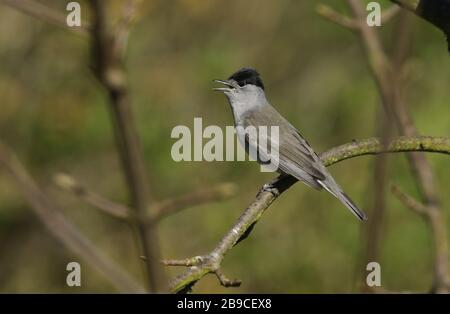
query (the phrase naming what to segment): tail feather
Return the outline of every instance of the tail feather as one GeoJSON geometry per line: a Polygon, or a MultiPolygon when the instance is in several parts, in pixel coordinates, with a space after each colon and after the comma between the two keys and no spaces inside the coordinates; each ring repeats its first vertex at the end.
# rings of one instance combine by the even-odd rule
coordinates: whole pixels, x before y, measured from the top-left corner
{"type": "Polygon", "coordinates": [[[337,184],[333,182],[333,188],[329,187],[331,186],[325,182],[321,181],[317,181],[323,188],[329,192],[343,203],[356,217],[362,221],[366,221],[368,219],[365,213],[357,207],[357,205],[342,191],[337,184]]]}
{"type": "Polygon", "coordinates": [[[341,192],[341,197],[338,197],[338,199],[342,201],[352,212],[356,216],[362,221],[367,221],[367,216],[363,211],[359,209],[355,203],[343,192],[341,192]]]}

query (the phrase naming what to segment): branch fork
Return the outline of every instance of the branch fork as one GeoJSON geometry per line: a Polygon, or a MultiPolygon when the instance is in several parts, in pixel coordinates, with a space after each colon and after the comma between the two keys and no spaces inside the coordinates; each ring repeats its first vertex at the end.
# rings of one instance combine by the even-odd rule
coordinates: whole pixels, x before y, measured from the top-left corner
{"type": "Polygon", "coordinates": [[[190,277],[190,281],[186,283],[185,280],[187,276],[183,274],[173,279],[169,285],[171,290],[177,292],[188,292],[197,281],[204,276],[211,273],[216,275],[217,278],[221,285],[225,287],[239,287],[241,284],[241,280],[237,279],[230,279],[221,271],[221,263],[224,256],[214,251],[210,253],[202,256],[196,256],[180,260],[162,260],[162,263],[167,266],[183,266],[188,267],[188,273],[190,277]]]}

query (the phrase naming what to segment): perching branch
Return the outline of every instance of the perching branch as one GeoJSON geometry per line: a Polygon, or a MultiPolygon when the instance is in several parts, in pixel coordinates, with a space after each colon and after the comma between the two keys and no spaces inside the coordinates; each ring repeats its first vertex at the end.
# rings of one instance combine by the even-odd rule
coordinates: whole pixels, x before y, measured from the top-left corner
{"type": "Polygon", "coordinates": [[[5,169],[16,180],[18,187],[30,205],[36,215],[50,232],[70,250],[81,257],[114,285],[120,292],[142,292],[145,290],[115,263],[102,253],[71,223],[62,215],[62,210],[37,184],[22,165],[14,154],[4,145],[0,142],[0,166],[5,169]]]}
{"type": "MultiPolygon", "coordinates": [[[[221,274],[221,264],[227,252],[232,249],[234,245],[247,237],[264,212],[273,202],[281,194],[298,181],[291,176],[280,176],[262,187],[257,194],[256,198],[246,209],[231,229],[225,235],[214,249],[210,253],[182,260],[163,260],[163,264],[170,266],[187,266],[189,269],[171,281],[170,287],[173,292],[186,292],[199,280],[204,276],[210,273],[221,274]]],[[[359,156],[385,153],[423,151],[450,154],[450,138],[440,137],[434,137],[418,136],[416,137],[400,137],[392,141],[387,145],[382,145],[379,139],[373,138],[351,142],[334,148],[320,155],[325,165],[328,166],[347,159],[359,156]]],[[[234,279],[233,283],[237,285],[241,282],[234,279]]],[[[220,281],[222,285],[224,281],[220,281]]]]}

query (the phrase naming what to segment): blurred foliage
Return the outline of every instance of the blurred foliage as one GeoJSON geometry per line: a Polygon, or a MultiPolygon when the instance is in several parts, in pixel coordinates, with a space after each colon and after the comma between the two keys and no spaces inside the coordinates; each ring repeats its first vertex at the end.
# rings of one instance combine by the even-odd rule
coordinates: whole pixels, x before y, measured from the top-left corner
{"type": "MultiPolygon", "coordinates": [[[[233,200],[189,209],[164,220],[159,228],[164,257],[179,258],[205,253],[211,249],[252,199],[258,188],[274,174],[260,173],[256,164],[248,162],[173,162],[170,156],[172,128],[177,124],[192,126],[194,117],[203,117],[203,124],[224,126],[232,124],[231,112],[223,96],[211,92],[213,78],[225,78],[240,67],[253,66],[263,75],[270,100],[303,134],[319,152],[348,141],[375,135],[379,98],[355,35],[321,18],[313,11],[318,3],[328,4],[342,12],[348,12],[344,2],[325,0],[315,1],[155,0],[141,2],[138,22],[131,32],[127,62],[134,111],[155,196],[162,199],[225,181],[238,183],[240,192],[233,200]]],[[[61,169],[72,174],[87,186],[117,201],[126,202],[127,197],[114,143],[106,97],[90,72],[88,41],[6,7],[0,6],[0,138],[13,147],[33,174],[64,207],[66,215],[102,249],[119,262],[137,278],[141,278],[141,264],[128,226],[92,209],[52,186],[51,176],[61,169]]],[[[195,292],[358,292],[358,281],[364,270],[361,260],[363,226],[337,201],[325,193],[318,193],[299,183],[274,203],[248,239],[231,251],[224,263],[224,271],[243,280],[241,289],[225,289],[211,275],[196,286],[195,292]]],[[[114,291],[111,285],[49,235],[33,215],[9,176],[0,169],[0,292],[49,292],[114,291]],[[65,284],[65,266],[70,260],[82,263],[82,288],[68,288],[65,284]]],[[[417,18],[414,27],[413,56],[408,62],[408,100],[420,133],[428,135],[450,135],[450,75],[450,61],[441,32],[417,18]]],[[[395,290],[427,290],[431,280],[431,244],[428,231],[421,219],[390,195],[382,248],[382,285],[395,290]]],[[[337,180],[362,208],[370,207],[373,188],[373,157],[362,157],[333,166],[331,170],[337,180]]],[[[450,194],[444,191],[450,183],[448,156],[429,156],[436,174],[444,208],[448,213],[450,194]]],[[[403,155],[391,156],[390,179],[418,196],[403,155]]],[[[394,20],[378,30],[386,44],[393,41],[394,20]]],[[[116,20],[123,1],[111,1],[111,25],[116,20]]],[[[64,11],[65,1],[41,1],[64,11]]],[[[86,2],[81,1],[83,20],[89,17],[86,2]]],[[[169,269],[171,276],[180,270],[169,269]]]]}

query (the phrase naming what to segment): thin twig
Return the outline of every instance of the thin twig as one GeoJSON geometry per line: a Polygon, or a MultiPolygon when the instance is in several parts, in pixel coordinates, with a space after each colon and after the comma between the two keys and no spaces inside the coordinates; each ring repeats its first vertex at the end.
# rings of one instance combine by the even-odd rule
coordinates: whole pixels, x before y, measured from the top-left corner
{"type": "Polygon", "coordinates": [[[391,0],[392,2],[397,4],[405,9],[415,13],[419,3],[419,0],[391,0]]]}
{"type": "Polygon", "coordinates": [[[61,188],[72,193],[79,198],[88,204],[112,216],[123,219],[128,218],[133,211],[129,208],[121,204],[113,202],[111,200],[104,198],[104,197],[89,190],[78,182],[73,177],[63,173],[58,173],[53,178],[56,185],[61,188]]]}
{"type": "Polygon", "coordinates": [[[227,278],[223,272],[219,269],[214,272],[218,279],[221,285],[225,287],[238,287],[242,284],[241,280],[237,279],[231,279],[227,278]]]}
{"type": "Polygon", "coordinates": [[[323,17],[345,28],[351,29],[353,30],[358,29],[359,25],[355,20],[348,17],[336,11],[331,7],[327,5],[322,4],[318,4],[316,7],[316,12],[323,17]]]}
{"type": "Polygon", "coordinates": [[[391,185],[391,190],[394,195],[408,208],[420,215],[426,215],[427,211],[427,209],[425,205],[420,202],[404,192],[400,187],[394,184],[391,185]]]}
{"type": "Polygon", "coordinates": [[[400,7],[397,5],[393,5],[383,11],[382,10],[381,19],[381,24],[384,25],[390,21],[401,11],[401,7],[400,7]]]}
{"type": "Polygon", "coordinates": [[[88,22],[81,21],[81,26],[71,27],[68,26],[66,21],[67,15],[62,13],[43,4],[37,1],[31,0],[0,0],[0,3],[4,4],[24,13],[30,16],[34,17],[51,24],[65,29],[75,33],[79,35],[89,35],[90,26],[88,22]]]}
{"type": "Polygon", "coordinates": [[[136,20],[137,0],[127,0],[124,4],[123,9],[123,13],[119,22],[116,28],[114,39],[113,48],[114,52],[112,53],[123,57],[125,56],[126,49],[128,42],[130,28],[132,27],[132,23],[136,20]]]}
{"type": "Polygon", "coordinates": [[[203,257],[201,256],[194,256],[196,257],[188,258],[187,258],[183,260],[167,259],[169,260],[164,259],[161,261],[164,265],[169,266],[183,266],[187,267],[196,266],[202,263],[203,261],[203,257]]]}
{"type": "Polygon", "coordinates": [[[209,203],[226,199],[234,195],[237,189],[235,184],[229,183],[222,183],[222,184],[209,188],[204,188],[197,191],[186,194],[178,197],[155,203],[152,205],[156,208],[152,212],[156,221],[166,217],[175,213],[193,206],[197,206],[202,204],[209,203]]]}

